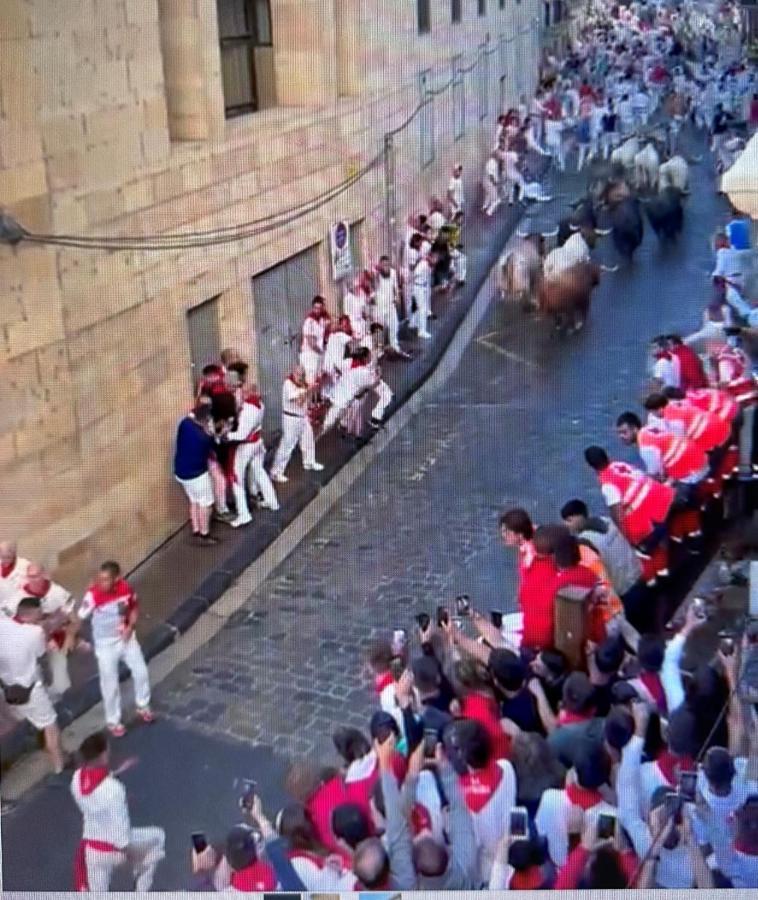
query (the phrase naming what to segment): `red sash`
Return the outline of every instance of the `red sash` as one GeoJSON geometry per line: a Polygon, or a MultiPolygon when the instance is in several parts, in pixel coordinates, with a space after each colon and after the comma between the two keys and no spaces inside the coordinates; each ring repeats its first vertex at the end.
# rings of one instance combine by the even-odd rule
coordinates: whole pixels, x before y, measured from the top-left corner
{"type": "Polygon", "coordinates": [[[659,675],[652,672],[642,672],[639,677],[640,681],[650,693],[654,700],[658,709],[662,714],[666,715],[668,711],[667,706],[666,697],[659,675]]]}
{"type": "Polygon", "coordinates": [[[678,778],[678,773],[682,771],[692,771],[695,767],[695,763],[692,757],[687,756],[677,757],[667,750],[657,756],[656,763],[661,773],[671,786],[676,786],[678,778]]]}
{"type": "Polygon", "coordinates": [[[82,839],[78,844],[74,859],[74,890],[78,892],[90,892],[86,862],[86,849],[88,848],[104,852],[112,852],[121,853],[122,851],[109,842],[90,839],[82,839]]]}

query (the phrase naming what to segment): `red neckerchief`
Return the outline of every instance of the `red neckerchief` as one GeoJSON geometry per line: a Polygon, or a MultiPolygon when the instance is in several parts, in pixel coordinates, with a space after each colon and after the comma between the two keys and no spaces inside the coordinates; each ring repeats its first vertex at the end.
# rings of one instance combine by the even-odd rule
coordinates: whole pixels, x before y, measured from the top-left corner
{"type": "Polygon", "coordinates": [[[568,784],[565,789],[566,795],[572,805],[581,807],[585,811],[603,802],[603,797],[599,790],[584,788],[576,784],[568,784]]]}
{"type": "Polygon", "coordinates": [[[639,676],[640,681],[650,693],[654,700],[659,711],[664,715],[668,714],[666,696],[658,673],[642,671],[639,676]]]}
{"type": "Polygon", "coordinates": [[[426,807],[419,803],[414,803],[411,811],[410,822],[412,833],[414,837],[425,831],[431,831],[432,825],[432,821],[431,816],[426,807]]]}
{"type": "Polygon", "coordinates": [[[0,564],[0,576],[4,578],[8,578],[12,573],[16,567],[17,561],[15,558],[12,563],[8,564],[0,564]]]}
{"type": "Polygon", "coordinates": [[[100,607],[114,601],[126,601],[131,610],[136,604],[136,597],[132,589],[124,579],[120,578],[116,582],[110,592],[103,591],[98,585],[94,584],[90,586],[89,590],[96,608],[100,607]]]}
{"type": "Polygon", "coordinates": [[[231,876],[231,885],[235,890],[247,892],[274,891],[277,885],[277,879],[272,867],[260,861],[256,862],[242,870],[233,872],[231,876]]]}
{"type": "Polygon", "coordinates": [[[503,777],[503,771],[497,763],[492,761],[485,768],[464,774],[459,779],[466,803],[470,811],[475,814],[479,813],[487,804],[498,788],[503,777]]]}
{"type": "Polygon", "coordinates": [[[692,771],[695,767],[695,763],[692,757],[688,756],[676,756],[668,750],[664,750],[656,759],[656,763],[663,776],[671,786],[676,785],[678,780],[678,773],[682,771],[692,771]]]}
{"type": "Polygon", "coordinates": [[[734,843],[734,849],[738,852],[750,856],[758,856],[758,845],[752,843],[744,839],[737,839],[734,843]]]}
{"type": "Polygon", "coordinates": [[[45,589],[41,592],[35,592],[29,583],[24,584],[23,588],[23,592],[28,596],[36,597],[40,599],[44,598],[47,594],[50,588],[51,584],[50,580],[46,580],[46,585],[45,589]]]}
{"type": "Polygon", "coordinates": [[[542,870],[539,866],[533,866],[523,871],[515,871],[511,879],[509,886],[509,890],[525,890],[527,891],[540,889],[544,882],[544,878],[542,870]]]}
{"type": "Polygon", "coordinates": [[[381,694],[386,687],[393,683],[394,680],[390,672],[379,674],[374,678],[374,688],[377,694],[381,694]]]}
{"type": "Polygon", "coordinates": [[[661,359],[672,360],[672,353],[667,350],[659,350],[654,353],[654,357],[657,359],[661,359]]]}
{"type": "Polygon", "coordinates": [[[258,395],[254,393],[249,393],[243,397],[243,402],[254,406],[259,409],[262,408],[262,398],[258,395]]]}
{"type": "Polygon", "coordinates": [[[370,358],[364,360],[353,357],[351,361],[350,369],[354,369],[368,366],[370,363],[370,358]]]}
{"type": "Polygon", "coordinates": [[[78,782],[80,793],[85,796],[91,794],[110,774],[108,767],[102,766],[83,766],[78,773],[78,782]]]}
{"type": "Polygon", "coordinates": [[[568,725],[588,722],[592,717],[590,713],[578,713],[567,710],[560,710],[558,717],[558,725],[568,725]]]}
{"type": "Polygon", "coordinates": [[[315,321],[319,322],[322,320],[330,320],[331,317],[327,311],[323,311],[322,313],[317,313],[313,312],[309,312],[307,318],[311,318],[315,321]]]}

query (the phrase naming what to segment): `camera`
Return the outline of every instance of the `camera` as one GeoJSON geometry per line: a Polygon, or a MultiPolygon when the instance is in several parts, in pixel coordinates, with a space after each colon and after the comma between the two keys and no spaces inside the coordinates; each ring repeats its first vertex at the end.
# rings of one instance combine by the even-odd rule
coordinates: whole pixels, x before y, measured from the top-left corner
{"type": "Polygon", "coordinates": [[[723,636],[720,641],[720,650],[723,655],[730,656],[734,654],[735,650],[735,641],[733,637],[729,636],[723,636]]]}
{"type": "Polygon", "coordinates": [[[437,730],[433,729],[426,729],[424,732],[424,757],[427,759],[434,759],[436,756],[436,749],[439,742],[439,736],[437,730]]]}
{"type": "Polygon", "coordinates": [[[242,779],[243,792],[239,801],[240,808],[246,810],[251,810],[257,793],[257,784],[254,780],[248,779],[242,779]]]}
{"type": "Polygon", "coordinates": [[[437,609],[437,625],[441,627],[449,625],[450,621],[450,616],[447,608],[443,606],[439,606],[437,609]]]}
{"type": "Polygon", "coordinates": [[[208,847],[208,843],[207,838],[204,832],[192,832],[191,837],[192,845],[195,853],[200,854],[208,847]]]}
{"type": "Polygon", "coordinates": [[[697,618],[702,619],[707,619],[707,608],[706,601],[701,597],[695,597],[692,602],[692,608],[697,618]]]}
{"type": "Polygon", "coordinates": [[[528,814],[526,808],[522,807],[516,807],[511,810],[510,817],[510,833],[511,837],[522,838],[528,836],[528,814]]]}
{"type": "Polygon", "coordinates": [[[678,793],[682,801],[690,803],[695,802],[696,796],[697,774],[695,771],[679,772],[678,787],[678,793]]]}
{"type": "Polygon", "coordinates": [[[430,616],[426,613],[421,613],[416,616],[416,622],[419,628],[422,632],[426,631],[429,627],[431,622],[430,616]]]}
{"type": "Polygon", "coordinates": [[[490,619],[493,626],[499,629],[503,628],[502,627],[503,621],[503,612],[498,610],[490,610],[490,619]]]}
{"type": "Polygon", "coordinates": [[[616,816],[607,813],[599,814],[597,825],[597,835],[599,839],[603,840],[615,838],[616,832],[616,816]]]}

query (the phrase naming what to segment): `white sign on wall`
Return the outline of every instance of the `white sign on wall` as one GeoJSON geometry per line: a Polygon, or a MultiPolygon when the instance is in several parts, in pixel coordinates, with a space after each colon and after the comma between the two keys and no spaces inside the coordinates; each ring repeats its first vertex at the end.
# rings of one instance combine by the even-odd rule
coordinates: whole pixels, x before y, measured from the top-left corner
{"type": "Polygon", "coordinates": [[[339,281],[353,273],[353,261],[349,223],[345,221],[339,221],[330,227],[330,251],[333,279],[339,281]]]}

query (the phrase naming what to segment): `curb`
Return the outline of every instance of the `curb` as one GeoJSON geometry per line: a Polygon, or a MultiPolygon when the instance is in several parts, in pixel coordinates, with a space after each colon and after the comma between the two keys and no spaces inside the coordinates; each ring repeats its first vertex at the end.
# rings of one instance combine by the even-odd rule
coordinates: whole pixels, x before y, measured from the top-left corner
{"type": "MultiPolygon", "coordinates": [[[[296,494],[280,507],[278,524],[264,523],[256,527],[242,544],[234,549],[226,560],[210,572],[185,600],[181,602],[166,619],[139,639],[147,663],[171,646],[211,609],[239,577],[275,543],[316,499],[330,489],[334,492],[338,475],[352,462],[361,460],[365,465],[351,473],[341,492],[330,500],[329,508],[373,459],[420,409],[422,404],[421,389],[426,386],[434,391],[457,365],[468,341],[491,302],[491,297],[482,297],[475,317],[470,317],[480,293],[507,244],[529,207],[514,207],[515,219],[504,221],[495,239],[469,254],[469,277],[463,290],[454,295],[448,313],[440,320],[431,351],[419,359],[418,370],[391,402],[383,429],[354,447],[346,448],[337,461],[326,467],[322,482],[310,481],[298,486],[296,494]],[[458,346],[451,347],[456,337],[458,346]]],[[[56,705],[60,728],[65,728],[101,701],[98,675],[92,675],[85,682],[70,689],[56,705]]],[[[24,721],[0,739],[0,765],[4,771],[25,754],[38,748],[37,733],[24,721]]],[[[129,673],[122,667],[119,681],[128,681],[129,673]]],[[[310,521],[306,533],[316,524],[320,516],[310,521]]]]}

